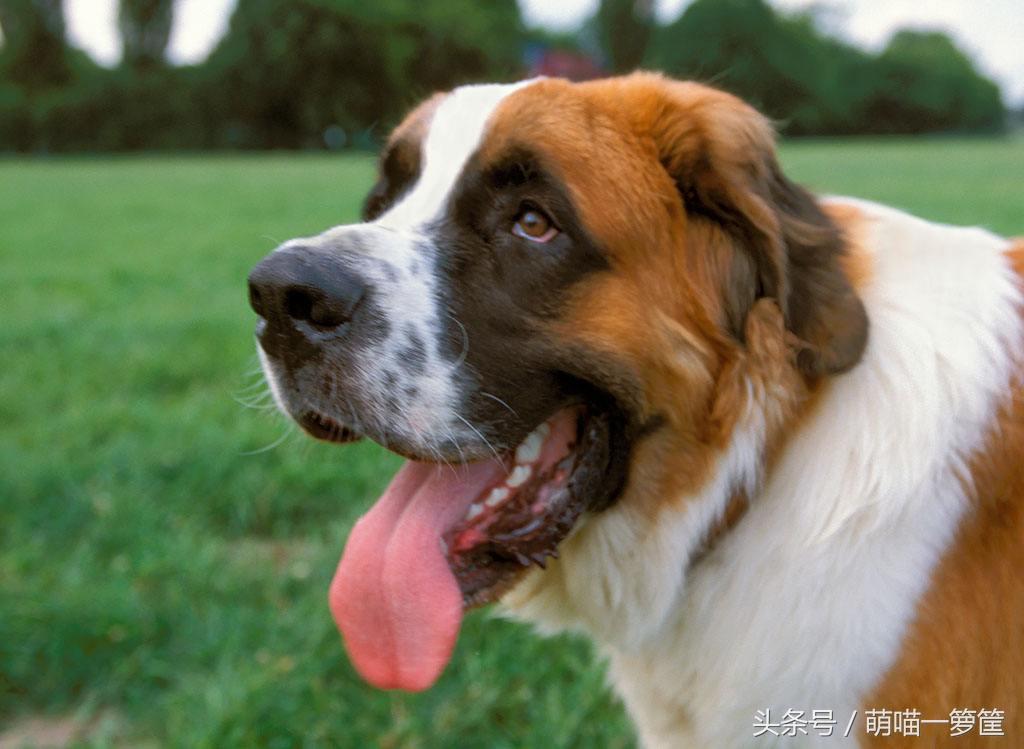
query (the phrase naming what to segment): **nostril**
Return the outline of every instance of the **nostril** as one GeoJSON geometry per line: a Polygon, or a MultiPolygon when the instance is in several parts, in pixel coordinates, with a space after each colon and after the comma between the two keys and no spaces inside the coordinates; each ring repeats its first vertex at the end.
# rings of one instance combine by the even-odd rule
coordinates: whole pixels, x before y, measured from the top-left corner
{"type": "Polygon", "coordinates": [[[321,291],[300,287],[291,287],[285,292],[284,303],[286,313],[294,320],[304,321],[321,328],[335,328],[347,322],[352,318],[361,297],[326,297],[321,291]]]}
{"type": "Polygon", "coordinates": [[[345,309],[337,302],[332,303],[325,300],[317,300],[312,306],[310,313],[310,322],[321,327],[336,327],[348,321],[351,317],[351,313],[345,309]]]}
{"type": "Polygon", "coordinates": [[[314,305],[314,301],[311,295],[307,290],[301,288],[293,287],[286,291],[284,302],[285,310],[289,317],[295,320],[311,321],[311,313],[314,305]]]}

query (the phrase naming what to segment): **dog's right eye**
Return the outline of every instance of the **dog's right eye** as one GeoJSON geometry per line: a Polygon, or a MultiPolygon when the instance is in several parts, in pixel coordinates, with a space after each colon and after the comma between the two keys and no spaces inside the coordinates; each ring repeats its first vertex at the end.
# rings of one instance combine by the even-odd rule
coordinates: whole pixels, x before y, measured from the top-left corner
{"type": "Polygon", "coordinates": [[[537,208],[527,207],[518,215],[512,228],[513,234],[533,242],[545,243],[557,236],[559,232],[549,217],[537,208]]]}

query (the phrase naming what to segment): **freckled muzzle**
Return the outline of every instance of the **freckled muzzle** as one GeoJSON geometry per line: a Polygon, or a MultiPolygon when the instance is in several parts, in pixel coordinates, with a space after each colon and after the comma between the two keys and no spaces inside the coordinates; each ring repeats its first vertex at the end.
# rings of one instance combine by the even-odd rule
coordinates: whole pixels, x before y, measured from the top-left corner
{"type": "Polygon", "coordinates": [[[387,367],[391,346],[395,271],[388,262],[367,253],[365,232],[348,230],[328,238],[323,236],[289,243],[266,257],[252,269],[248,279],[249,302],[259,317],[256,334],[269,381],[282,409],[313,437],[332,442],[349,442],[366,433],[387,445],[389,426],[393,434],[398,425],[393,413],[405,405],[395,402],[399,367],[387,367]]]}

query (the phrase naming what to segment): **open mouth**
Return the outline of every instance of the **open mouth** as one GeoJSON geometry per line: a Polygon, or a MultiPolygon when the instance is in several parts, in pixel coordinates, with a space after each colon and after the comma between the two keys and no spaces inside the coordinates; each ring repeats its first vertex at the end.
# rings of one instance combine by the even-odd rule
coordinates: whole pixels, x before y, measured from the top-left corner
{"type": "Polygon", "coordinates": [[[595,481],[606,474],[609,462],[609,422],[607,414],[594,414],[581,407],[563,410],[531,432],[516,449],[502,460],[504,477],[480,491],[461,519],[442,535],[449,565],[457,580],[466,608],[495,601],[532,564],[545,568],[548,557],[558,557],[557,546],[571,531],[583,510],[587,509],[595,481]]]}
{"type": "Polygon", "coordinates": [[[424,689],[434,684],[450,658],[465,609],[496,600],[533,565],[544,566],[584,511],[605,506],[616,496],[625,480],[626,451],[622,421],[616,409],[579,406],[565,407],[535,428],[514,450],[491,459],[453,466],[410,460],[401,468],[376,504],[353,528],[331,587],[330,605],[355,667],[368,682],[381,688],[424,689]]]}

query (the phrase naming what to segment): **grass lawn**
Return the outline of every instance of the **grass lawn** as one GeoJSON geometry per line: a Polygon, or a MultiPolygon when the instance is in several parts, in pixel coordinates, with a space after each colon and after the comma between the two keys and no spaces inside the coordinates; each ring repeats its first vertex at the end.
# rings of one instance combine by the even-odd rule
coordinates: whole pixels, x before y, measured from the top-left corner
{"type": "MultiPolygon", "coordinates": [[[[349,528],[394,471],[396,460],[367,443],[341,449],[307,440],[271,411],[258,375],[243,281],[249,268],[279,241],[354,219],[373,170],[370,157],[268,156],[0,161],[0,349],[6,354],[0,372],[0,741],[27,726],[65,726],[87,745],[431,747],[624,747],[634,745],[622,708],[603,687],[604,669],[583,641],[567,638],[542,641],[523,628],[478,612],[467,618],[455,658],[436,689],[416,696],[375,692],[361,683],[348,664],[326,606],[326,590],[349,528]]],[[[1024,233],[1024,141],[806,142],[783,148],[789,173],[816,189],[879,199],[941,221],[982,224],[1002,233],[1024,233]]]]}

